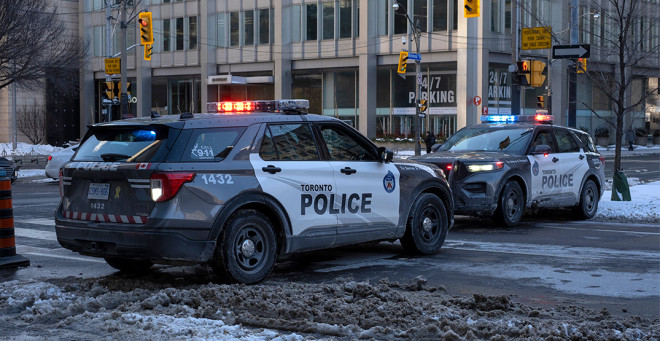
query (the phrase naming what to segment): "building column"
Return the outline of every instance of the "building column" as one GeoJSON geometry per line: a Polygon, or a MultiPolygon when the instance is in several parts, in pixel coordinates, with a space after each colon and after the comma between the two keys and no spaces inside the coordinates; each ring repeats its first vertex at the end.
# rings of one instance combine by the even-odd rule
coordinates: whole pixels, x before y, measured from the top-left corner
{"type": "Polygon", "coordinates": [[[359,131],[367,137],[372,139],[376,137],[376,121],[377,103],[376,99],[377,73],[377,47],[375,43],[378,39],[377,34],[377,10],[378,6],[375,1],[367,0],[360,0],[359,3],[360,14],[359,18],[360,36],[358,40],[357,54],[359,57],[358,87],[359,123],[359,131]]]}
{"type": "Polygon", "coordinates": [[[488,50],[485,45],[488,43],[479,38],[489,33],[485,31],[484,23],[485,10],[490,3],[482,2],[481,13],[479,17],[473,18],[465,18],[462,7],[458,9],[458,37],[467,37],[464,42],[459,41],[457,45],[457,129],[470,125],[478,123],[482,107],[487,104],[488,96],[487,88],[488,64],[488,50]],[[475,96],[481,97],[481,102],[478,106],[473,103],[475,96]]]}
{"type": "MultiPolygon", "coordinates": [[[[291,56],[291,45],[290,38],[292,25],[288,24],[276,24],[274,27],[273,57],[274,65],[273,69],[274,87],[274,93],[275,99],[291,98],[292,94],[291,56]]],[[[278,4],[274,5],[274,19],[275,23],[290,23],[292,19],[291,10],[292,12],[292,5],[291,0],[281,0],[278,4]]]]}
{"type": "MultiPolygon", "coordinates": [[[[93,65],[93,53],[90,53],[84,57],[79,75],[79,106],[80,110],[79,125],[79,134],[80,138],[84,137],[88,129],[88,125],[96,123],[94,120],[95,114],[96,88],[94,77],[93,65]]],[[[92,15],[79,15],[78,26],[78,33],[84,38],[84,32],[92,32],[92,15]]],[[[84,1],[80,1],[79,8],[80,13],[84,13],[84,1]]],[[[103,108],[98,109],[102,110],[103,108]]]]}

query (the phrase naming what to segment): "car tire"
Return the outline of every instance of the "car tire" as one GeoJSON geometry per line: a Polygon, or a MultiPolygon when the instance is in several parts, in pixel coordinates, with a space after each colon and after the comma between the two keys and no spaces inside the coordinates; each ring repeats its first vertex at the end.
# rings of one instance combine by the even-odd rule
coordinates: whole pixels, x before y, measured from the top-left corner
{"type": "Polygon", "coordinates": [[[508,181],[505,185],[498,200],[498,205],[495,214],[494,213],[495,222],[501,225],[512,227],[518,225],[521,221],[525,205],[523,193],[519,184],[515,181],[508,181]]]}
{"type": "Polygon", "coordinates": [[[112,258],[108,257],[104,259],[106,260],[107,264],[116,269],[122,272],[133,274],[141,274],[147,271],[154,265],[151,261],[144,259],[112,258]]]}
{"type": "Polygon", "coordinates": [[[580,194],[580,200],[578,205],[575,209],[576,214],[576,218],[581,219],[589,219],[594,217],[597,211],[598,207],[599,197],[599,193],[596,185],[593,180],[587,180],[584,185],[580,194]]]}
{"type": "Polygon", "coordinates": [[[218,242],[213,260],[211,264],[215,273],[231,282],[250,284],[259,282],[266,278],[274,267],[277,252],[277,244],[273,227],[268,218],[260,212],[253,210],[240,210],[232,215],[227,222],[218,242]]]}
{"type": "Polygon", "coordinates": [[[437,253],[445,241],[449,225],[448,215],[445,206],[439,197],[430,193],[423,193],[417,199],[412,207],[411,214],[408,220],[406,232],[400,241],[405,251],[409,253],[428,255],[437,253]]]}

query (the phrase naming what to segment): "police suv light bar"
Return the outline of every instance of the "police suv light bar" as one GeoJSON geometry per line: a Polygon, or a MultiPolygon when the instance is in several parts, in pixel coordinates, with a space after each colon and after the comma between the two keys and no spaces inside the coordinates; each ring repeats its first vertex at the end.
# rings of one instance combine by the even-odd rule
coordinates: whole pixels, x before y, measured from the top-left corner
{"type": "Polygon", "coordinates": [[[301,99],[284,99],[280,100],[252,101],[234,101],[212,102],[207,102],[207,111],[211,113],[238,113],[261,112],[273,112],[277,113],[289,110],[297,111],[298,113],[305,112],[309,109],[309,101],[301,99]]]}
{"type": "Polygon", "coordinates": [[[543,123],[547,123],[552,124],[554,120],[553,115],[541,114],[534,115],[481,115],[481,121],[485,123],[520,123],[524,122],[543,123]]]}

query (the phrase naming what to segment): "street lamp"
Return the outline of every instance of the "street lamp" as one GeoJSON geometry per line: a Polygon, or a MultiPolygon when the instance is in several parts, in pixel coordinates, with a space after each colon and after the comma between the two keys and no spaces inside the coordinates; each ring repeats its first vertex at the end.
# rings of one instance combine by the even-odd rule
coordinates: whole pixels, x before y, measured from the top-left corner
{"type": "MultiPolygon", "coordinates": [[[[413,134],[415,141],[415,156],[421,155],[421,137],[420,133],[421,129],[420,102],[420,60],[415,60],[416,68],[416,84],[415,116],[416,118],[413,122],[413,134]]],[[[404,13],[401,15],[405,15],[410,25],[410,28],[413,33],[413,35],[416,47],[416,53],[420,54],[420,38],[421,34],[420,21],[418,18],[416,25],[409,16],[405,7],[394,0],[393,7],[392,5],[395,15],[401,7],[404,13]]]]}

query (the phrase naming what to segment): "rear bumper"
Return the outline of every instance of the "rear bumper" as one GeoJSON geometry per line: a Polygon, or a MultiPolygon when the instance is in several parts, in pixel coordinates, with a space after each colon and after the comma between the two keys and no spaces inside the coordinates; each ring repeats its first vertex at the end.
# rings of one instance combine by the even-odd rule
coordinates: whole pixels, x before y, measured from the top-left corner
{"type": "Polygon", "coordinates": [[[62,247],[84,255],[96,257],[116,257],[140,259],[148,259],[155,263],[166,264],[184,264],[205,263],[211,259],[215,246],[215,241],[194,240],[185,236],[186,230],[168,230],[149,228],[144,225],[136,225],[86,222],[67,219],[57,216],[55,229],[58,241],[62,247]]]}

